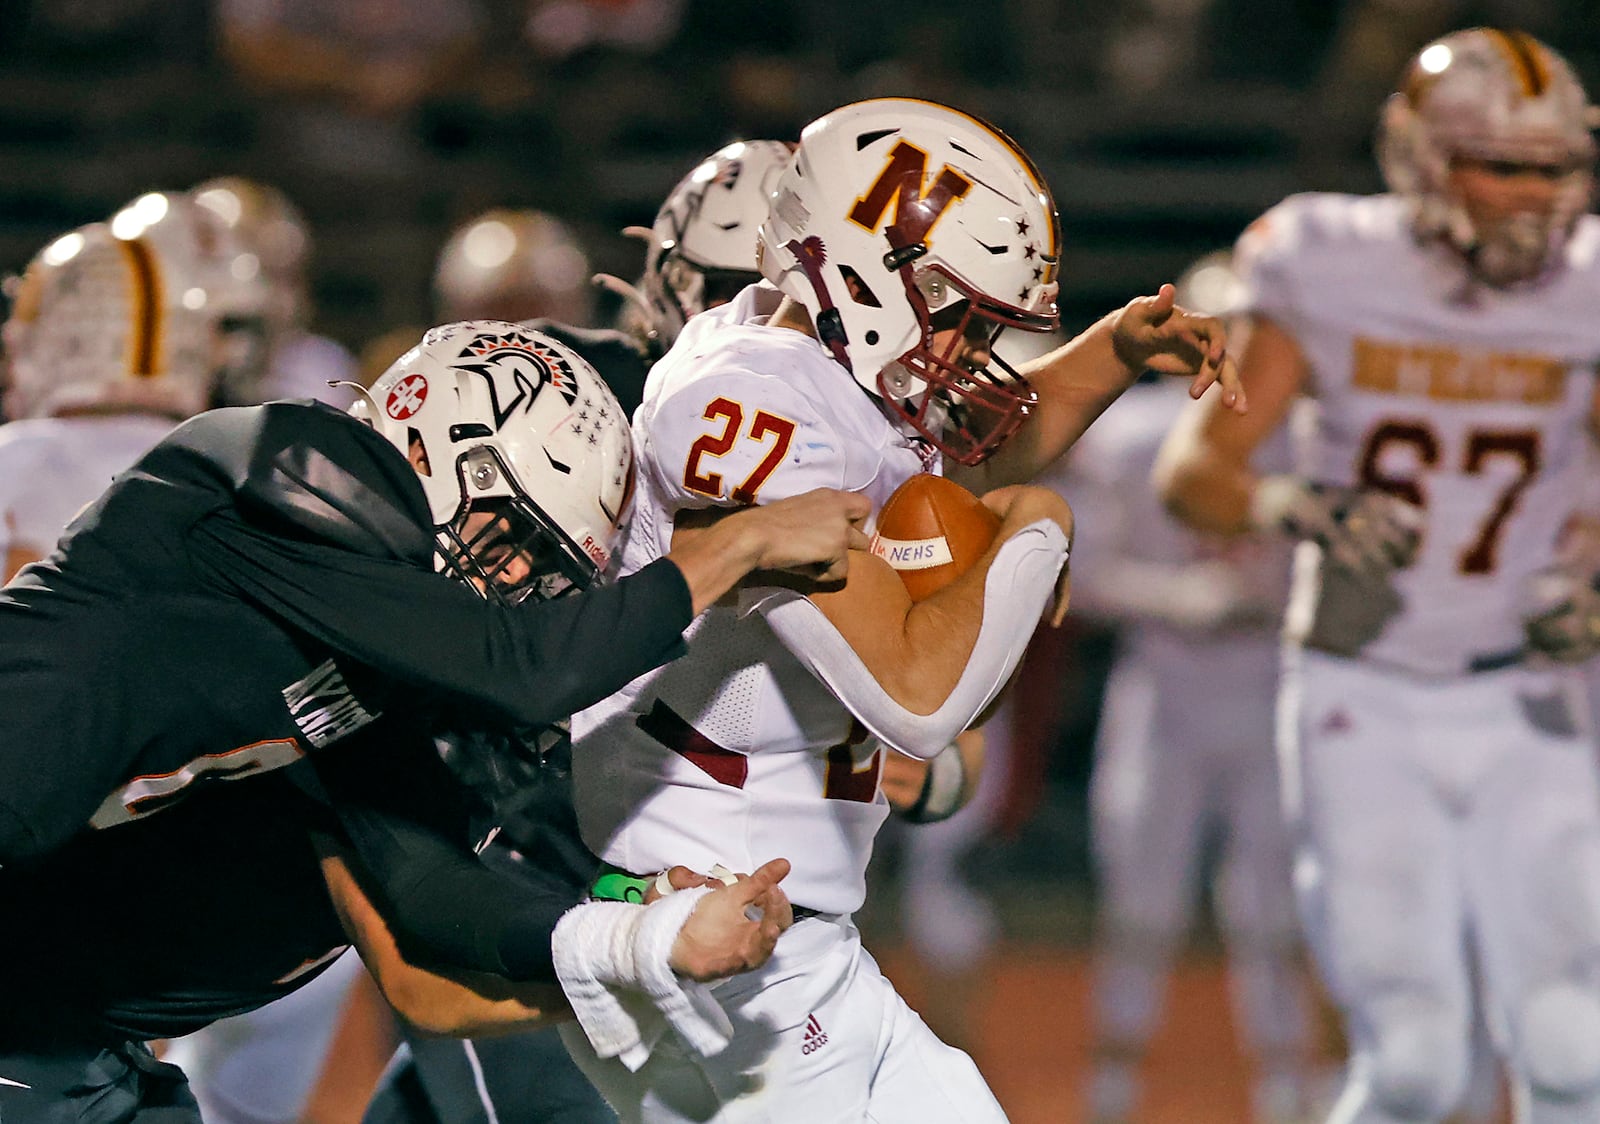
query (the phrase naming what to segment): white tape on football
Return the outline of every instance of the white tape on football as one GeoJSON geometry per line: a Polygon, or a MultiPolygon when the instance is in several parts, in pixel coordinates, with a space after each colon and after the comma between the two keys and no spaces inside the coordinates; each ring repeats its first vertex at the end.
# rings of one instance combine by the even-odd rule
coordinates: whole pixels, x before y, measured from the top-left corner
{"type": "Polygon", "coordinates": [[[942,536],[931,538],[911,540],[888,539],[878,535],[872,539],[871,552],[883,558],[896,570],[916,570],[932,568],[954,562],[946,537],[942,536]]]}

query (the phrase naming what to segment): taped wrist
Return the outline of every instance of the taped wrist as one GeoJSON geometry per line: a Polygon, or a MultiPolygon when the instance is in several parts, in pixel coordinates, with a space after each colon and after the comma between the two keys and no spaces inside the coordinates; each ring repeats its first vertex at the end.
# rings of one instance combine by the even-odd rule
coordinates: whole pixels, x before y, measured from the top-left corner
{"type": "Polygon", "coordinates": [[[949,818],[963,806],[966,783],[966,766],[958,743],[952,742],[930,760],[928,772],[916,803],[900,815],[905,821],[916,824],[936,823],[949,818]]]}
{"type": "Polygon", "coordinates": [[[930,715],[917,715],[899,704],[873,677],[859,657],[816,605],[802,596],[788,591],[766,592],[754,603],[782,643],[878,738],[895,749],[921,759],[929,759],[947,747],[997,696],[1015,669],[1054,590],[1056,578],[1069,556],[1066,535],[1053,520],[1043,519],[1024,527],[1002,545],[986,576],[982,625],[960,679],[942,705],[930,715]]]}
{"type": "Polygon", "coordinates": [[[669,964],[672,947],[687,918],[710,888],[699,887],[669,894],[648,906],[606,901],[589,902],[569,910],[558,923],[551,940],[557,977],[578,1021],[599,1056],[617,1057],[633,1071],[645,1062],[665,1022],[699,1055],[718,1053],[732,1037],[731,1023],[703,985],[677,977],[669,964]]]}

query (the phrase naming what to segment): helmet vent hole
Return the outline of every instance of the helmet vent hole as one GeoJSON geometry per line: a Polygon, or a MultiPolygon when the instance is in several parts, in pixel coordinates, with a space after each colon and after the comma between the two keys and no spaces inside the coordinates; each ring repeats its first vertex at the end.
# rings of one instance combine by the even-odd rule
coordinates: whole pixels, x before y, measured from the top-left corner
{"type": "Polygon", "coordinates": [[[868,346],[875,346],[879,341],[879,335],[876,331],[870,330],[865,333],[865,341],[868,346]]]}
{"type": "Polygon", "coordinates": [[[838,268],[852,298],[857,304],[874,308],[882,308],[881,303],[872,290],[854,269],[850,266],[841,264],[838,268]]]}
{"type": "Polygon", "coordinates": [[[897,134],[900,130],[895,128],[864,132],[856,137],[855,147],[860,151],[886,137],[897,134]]]}
{"type": "Polygon", "coordinates": [[[493,438],[493,433],[489,426],[482,423],[462,423],[453,425],[449,429],[449,436],[452,443],[477,438],[493,438]]]}

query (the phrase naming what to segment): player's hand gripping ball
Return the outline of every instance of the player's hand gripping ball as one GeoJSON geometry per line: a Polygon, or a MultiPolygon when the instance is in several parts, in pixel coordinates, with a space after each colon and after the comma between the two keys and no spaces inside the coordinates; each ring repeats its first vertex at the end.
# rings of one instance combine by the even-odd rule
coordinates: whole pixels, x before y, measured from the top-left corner
{"type": "Polygon", "coordinates": [[[913,601],[924,600],[971,568],[992,544],[1002,522],[979,498],[957,483],[929,473],[911,477],[892,494],[880,510],[871,550],[898,572],[913,601]]]}

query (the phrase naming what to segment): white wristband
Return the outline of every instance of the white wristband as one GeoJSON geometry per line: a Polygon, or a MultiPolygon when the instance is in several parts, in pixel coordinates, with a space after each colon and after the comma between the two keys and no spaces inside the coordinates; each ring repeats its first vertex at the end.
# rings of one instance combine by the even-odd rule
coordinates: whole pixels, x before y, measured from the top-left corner
{"type": "Polygon", "coordinates": [[[709,886],[674,892],[647,906],[608,901],[592,902],[577,906],[562,916],[553,934],[552,946],[557,977],[578,1021],[599,1057],[616,1057],[633,1072],[643,1065],[665,1028],[670,1026],[696,1054],[711,1055],[721,1051],[732,1037],[732,1024],[703,984],[678,978],[670,966],[671,948],[690,913],[709,890],[709,886]]]}

